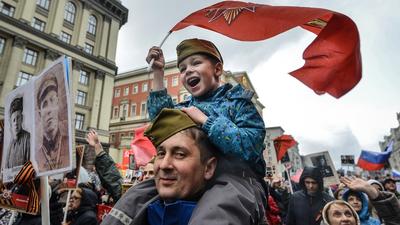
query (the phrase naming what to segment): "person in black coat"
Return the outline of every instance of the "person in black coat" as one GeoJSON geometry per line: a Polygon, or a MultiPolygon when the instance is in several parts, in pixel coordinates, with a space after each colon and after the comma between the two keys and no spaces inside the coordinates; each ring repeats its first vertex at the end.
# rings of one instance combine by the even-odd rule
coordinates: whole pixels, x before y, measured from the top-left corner
{"type": "Polygon", "coordinates": [[[321,173],[319,168],[315,167],[305,167],[301,176],[299,184],[301,188],[301,190],[295,192],[290,199],[289,204],[287,219],[287,225],[319,225],[322,219],[322,210],[325,205],[329,202],[335,199],[323,191],[324,188],[323,183],[323,177],[321,173]]]}
{"type": "Polygon", "coordinates": [[[87,188],[77,188],[71,195],[69,206],[69,210],[68,214],[67,219],[69,225],[97,225],[96,210],[96,205],[98,201],[97,195],[91,190],[87,188]]]}

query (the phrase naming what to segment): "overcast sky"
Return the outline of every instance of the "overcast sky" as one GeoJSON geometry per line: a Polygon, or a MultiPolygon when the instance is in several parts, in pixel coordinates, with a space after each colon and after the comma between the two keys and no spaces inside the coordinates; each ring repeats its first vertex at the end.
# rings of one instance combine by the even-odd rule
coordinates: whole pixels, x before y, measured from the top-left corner
{"type": "MultiPolygon", "coordinates": [[[[351,91],[338,100],[327,94],[320,96],[287,73],[303,66],[302,53],[316,36],[300,28],[296,28],[271,39],[257,42],[242,42],[234,40],[211,31],[196,27],[191,27],[172,33],[163,47],[167,61],[176,59],[175,46],[184,39],[196,37],[211,40],[217,45],[224,58],[224,69],[232,71],[247,71],[261,102],[265,107],[263,114],[266,126],[281,126],[287,134],[291,134],[299,143],[300,154],[307,154],[327,150],[331,153],[336,166],[340,165],[340,154],[353,154],[358,157],[361,149],[377,151],[384,136],[390,134],[390,128],[397,127],[396,112],[400,112],[400,40],[400,16],[398,12],[400,0],[359,0],[345,1],[341,0],[321,1],[290,0],[268,1],[255,0],[251,2],[272,5],[283,5],[325,8],[345,14],[354,20],[360,32],[363,67],[363,76],[359,84],[351,91]]],[[[159,44],[168,31],[178,22],[192,12],[219,2],[210,0],[122,0],[122,4],[129,9],[128,22],[120,29],[118,42],[116,63],[119,68],[119,73],[146,66],[145,57],[150,46],[159,44]]]]}

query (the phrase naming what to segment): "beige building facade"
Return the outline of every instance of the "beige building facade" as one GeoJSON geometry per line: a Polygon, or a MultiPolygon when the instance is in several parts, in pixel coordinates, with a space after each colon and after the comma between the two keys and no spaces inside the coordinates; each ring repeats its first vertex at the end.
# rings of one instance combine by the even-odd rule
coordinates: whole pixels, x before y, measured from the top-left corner
{"type": "Polygon", "coordinates": [[[15,88],[24,84],[32,77],[36,75],[53,61],[63,54],[72,58],[72,97],[74,104],[74,124],[77,144],[84,144],[86,132],[92,128],[97,130],[103,143],[108,143],[109,135],[110,110],[115,76],[117,72],[117,67],[115,63],[117,41],[119,29],[127,22],[128,10],[117,0],[0,0],[0,116],[4,117],[4,97],[15,88]]]}
{"type": "Polygon", "coordinates": [[[384,151],[391,141],[393,141],[393,146],[392,153],[389,159],[390,168],[395,170],[400,171],[400,113],[396,114],[399,125],[399,126],[395,128],[391,128],[390,130],[390,134],[384,137],[384,140],[380,142],[379,143],[382,152],[383,151],[384,151]]]}

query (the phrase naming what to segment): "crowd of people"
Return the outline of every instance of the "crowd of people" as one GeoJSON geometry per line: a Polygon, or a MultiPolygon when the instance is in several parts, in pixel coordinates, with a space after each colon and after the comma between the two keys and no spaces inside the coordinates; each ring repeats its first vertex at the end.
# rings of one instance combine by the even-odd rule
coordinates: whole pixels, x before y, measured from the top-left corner
{"type": "MultiPolygon", "coordinates": [[[[51,225],[88,225],[100,223],[106,225],[122,225],[131,224],[140,225],[182,224],[198,225],[202,224],[268,225],[367,225],[382,224],[389,225],[400,224],[399,194],[396,190],[395,180],[385,180],[382,184],[375,180],[368,181],[353,177],[341,177],[341,183],[335,189],[335,194],[323,184],[323,175],[318,167],[305,167],[297,185],[298,190],[293,193],[287,185],[290,180],[284,180],[278,177],[270,179],[265,177],[265,163],[263,157],[265,130],[264,122],[251,100],[254,92],[244,89],[241,85],[233,86],[228,83],[223,83],[220,78],[223,72],[223,59],[217,47],[210,41],[198,39],[189,39],[181,42],[177,47],[177,64],[182,84],[191,95],[188,99],[175,105],[164,87],[164,57],[161,48],[151,47],[146,59],[152,66],[154,76],[153,89],[149,96],[147,103],[151,122],[145,133],[156,149],[156,156],[144,167],[140,169],[142,175],[134,180],[134,184],[126,193],[122,193],[122,178],[113,160],[108,153],[104,151],[95,131],[88,132],[87,141],[96,154],[95,171],[85,174],[85,170],[81,168],[80,172],[84,178],[74,177],[81,182],[68,199],[66,188],[68,181],[51,181],[50,215],[51,225]],[[97,218],[96,206],[105,203],[113,207],[104,218],[97,218]],[[63,208],[68,208],[65,220],[63,208]]],[[[40,224],[41,217],[24,214],[13,224],[40,224]]]]}

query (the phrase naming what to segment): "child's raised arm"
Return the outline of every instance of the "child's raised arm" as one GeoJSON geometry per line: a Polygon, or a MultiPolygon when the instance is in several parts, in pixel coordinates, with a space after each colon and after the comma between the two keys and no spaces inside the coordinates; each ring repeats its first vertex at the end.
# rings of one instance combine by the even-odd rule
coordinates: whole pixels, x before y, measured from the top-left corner
{"type": "Polygon", "coordinates": [[[151,60],[154,59],[154,61],[151,68],[152,68],[154,76],[153,84],[154,86],[152,87],[153,91],[156,91],[164,89],[163,78],[164,80],[164,71],[165,61],[163,53],[161,48],[154,46],[151,49],[150,47],[146,60],[149,64],[151,60]]]}

